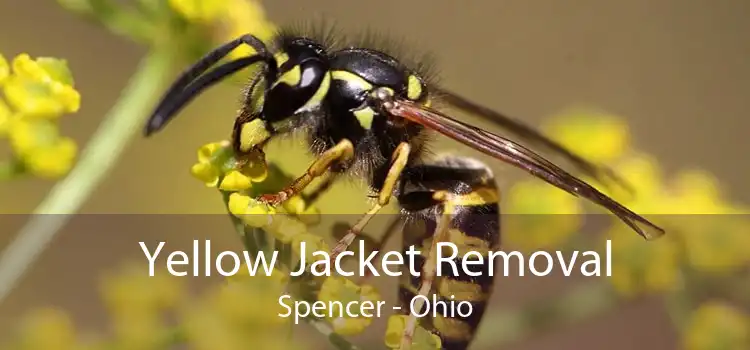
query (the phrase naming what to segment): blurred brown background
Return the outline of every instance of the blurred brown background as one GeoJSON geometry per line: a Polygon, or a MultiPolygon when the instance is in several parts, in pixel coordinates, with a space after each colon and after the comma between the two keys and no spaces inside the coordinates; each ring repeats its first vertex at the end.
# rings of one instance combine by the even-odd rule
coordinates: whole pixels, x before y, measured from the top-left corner
{"type": "MultiPolygon", "coordinates": [[[[263,2],[272,20],[280,24],[316,15],[331,17],[346,31],[371,27],[420,44],[420,48],[437,54],[443,84],[484,104],[535,123],[570,106],[593,105],[628,119],[638,148],[656,156],[667,170],[700,166],[722,179],[727,193],[735,200],[750,203],[747,160],[750,100],[750,39],[750,1],[664,0],[597,1],[593,0],[411,1],[280,0],[263,2]]],[[[187,172],[195,157],[193,150],[202,143],[226,137],[234,115],[239,90],[227,85],[212,90],[193,105],[164,133],[151,140],[136,140],[108,179],[82,209],[87,213],[222,213],[217,194],[200,186],[187,172]]],[[[0,50],[7,58],[24,51],[34,56],[54,56],[67,58],[83,97],[81,113],[65,118],[64,131],[84,143],[97,126],[134,69],[143,49],[65,12],[53,1],[7,1],[0,2],[0,50]]],[[[66,244],[57,244],[5,304],[0,305],[0,325],[12,325],[14,317],[32,304],[53,304],[71,308],[83,320],[95,313],[83,300],[93,295],[95,271],[116,260],[118,246],[133,253],[131,239],[80,235],[62,238],[66,244]]],[[[546,337],[515,345],[513,349],[671,349],[677,347],[665,315],[648,300],[574,328],[557,330],[546,337]]],[[[51,185],[32,180],[0,186],[0,213],[29,213],[51,185]]],[[[511,305],[514,298],[540,288],[537,280],[511,285],[497,297],[511,305]]],[[[0,247],[14,232],[0,222],[0,247]]],[[[306,165],[300,155],[300,163],[285,165],[298,171],[306,165]]],[[[364,208],[364,200],[351,207],[354,213],[364,208]]]]}

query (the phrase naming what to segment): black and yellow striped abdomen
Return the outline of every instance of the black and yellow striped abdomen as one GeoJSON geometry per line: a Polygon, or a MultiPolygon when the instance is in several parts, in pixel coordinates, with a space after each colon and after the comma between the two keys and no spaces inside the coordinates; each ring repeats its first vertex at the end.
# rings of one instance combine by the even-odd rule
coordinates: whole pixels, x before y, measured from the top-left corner
{"type": "MultiPolygon", "coordinates": [[[[450,350],[466,349],[473,338],[486,309],[487,302],[493,290],[494,278],[488,274],[490,270],[488,252],[500,248],[500,227],[499,194],[489,170],[463,158],[454,158],[450,161],[427,166],[421,174],[409,176],[403,195],[398,198],[407,215],[403,235],[405,250],[412,246],[422,254],[415,258],[415,270],[420,271],[443,213],[453,213],[447,240],[455,246],[457,254],[453,261],[453,265],[447,262],[442,263],[440,276],[436,277],[428,301],[429,313],[420,319],[420,325],[442,337],[443,349],[450,350]],[[471,275],[467,274],[461,266],[465,253],[472,251],[483,256],[483,264],[468,265],[471,275]],[[429,194],[447,194],[445,201],[436,201],[430,204],[424,201],[429,194]],[[466,305],[460,306],[463,316],[455,308],[461,302],[470,303],[472,312],[466,316],[466,305]]],[[[404,313],[410,312],[410,305],[423,281],[423,276],[414,277],[405,270],[399,288],[399,302],[404,313]]],[[[453,256],[453,248],[443,247],[441,257],[453,256]]]]}

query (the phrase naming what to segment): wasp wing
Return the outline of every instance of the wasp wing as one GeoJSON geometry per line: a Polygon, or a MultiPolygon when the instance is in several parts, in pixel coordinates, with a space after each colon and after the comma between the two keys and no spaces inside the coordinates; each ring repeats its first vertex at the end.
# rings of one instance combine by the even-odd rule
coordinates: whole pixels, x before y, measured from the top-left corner
{"type": "Polygon", "coordinates": [[[609,210],[643,237],[650,240],[664,235],[664,230],[624,206],[583,181],[572,175],[540,155],[513,141],[454,119],[437,110],[420,105],[408,100],[396,99],[383,104],[383,108],[389,113],[393,115],[427,127],[477,150],[518,167],[551,184],[576,196],[583,197],[609,210]],[[639,223],[651,229],[644,230],[639,223]]]}
{"type": "Polygon", "coordinates": [[[615,172],[608,168],[600,166],[586,160],[564,146],[539,132],[526,124],[469,100],[455,93],[439,87],[432,87],[440,97],[441,101],[461,110],[470,113],[483,119],[494,123],[516,135],[520,138],[542,146],[564,157],[587,175],[603,183],[605,178],[609,178],[627,190],[632,193],[633,189],[625,180],[618,176],[615,172]]]}

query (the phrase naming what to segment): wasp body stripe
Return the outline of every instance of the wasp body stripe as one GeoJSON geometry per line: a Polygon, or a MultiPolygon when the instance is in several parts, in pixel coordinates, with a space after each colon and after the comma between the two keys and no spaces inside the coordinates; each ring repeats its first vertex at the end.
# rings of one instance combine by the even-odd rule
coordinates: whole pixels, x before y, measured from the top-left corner
{"type": "MultiPolygon", "coordinates": [[[[499,195],[490,171],[465,158],[452,158],[442,160],[406,175],[403,194],[400,198],[401,205],[409,210],[419,212],[423,217],[418,220],[407,220],[404,229],[404,247],[414,246],[422,255],[415,256],[415,268],[420,269],[425,262],[425,250],[432,245],[432,241],[438,222],[443,214],[452,214],[449,241],[457,250],[456,258],[452,259],[453,264],[444,261],[440,267],[440,274],[436,279],[428,300],[429,313],[420,320],[422,326],[433,331],[441,337],[444,349],[452,350],[465,349],[473,338],[485,311],[488,298],[492,294],[494,278],[488,274],[491,270],[488,252],[498,247],[500,242],[499,195]],[[485,257],[483,264],[469,265],[470,272],[479,275],[473,276],[464,271],[461,261],[468,251],[476,252],[485,257]],[[460,302],[470,303],[472,312],[463,318],[455,309],[451,312],[451,306],[460,302]],[[421,205],[417,202],[429,196],[436,201],[421,205]],[[437,302],[432,304],[433,296],[437,302]],[[443,305],[449,306],[444,310],[443,305]]],[[[415,297],[424,276],[416,276],[406,273],[402,276],[399,291],[399,299],[404,313],[414,312],[421,313],[427,310],[410,310],[411,302],[415,297]]],[[[446,258],[453,255],[451,248],[443,247],[440,257],[446,258]]]]}

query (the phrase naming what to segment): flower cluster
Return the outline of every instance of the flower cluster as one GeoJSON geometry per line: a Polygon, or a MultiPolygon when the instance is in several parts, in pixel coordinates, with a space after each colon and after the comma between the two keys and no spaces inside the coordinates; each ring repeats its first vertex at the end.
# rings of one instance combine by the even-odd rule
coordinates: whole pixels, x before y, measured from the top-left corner
{"type": "MultiPolygon", "coordinates": [[[[179,53],[178,57],[192,61],[220,43],[224,43],[250,32],[265,42],[269,42],[277,28],[267,19],[263,8],[259,1],[253,0],[173,0],[137,1],[137,6],[131,6],[126,2],[91,0],[57,0],[63,7],[83,17],[96,22],[116,33],[151,47],[172,47],[174,51],[179,53]]],[[[230,58],[235,58],[252,53],[252,49],[246,46],[241,46],[229,54],[230,58]]]]}
{"type": "MultiPolygon", "coordinates": [[[[608,231],[606,238],[612,240],[617,271],[611,280],[618,290],[629,295],[642,291],[659,292],[679,286],[681,266],[685,265],[705,273],[722,273],[738,269],[750,263],[750,237],[746,234],[750,221],[739,215],[744,210],[740,206],[728,202],[722,195],[716,180],[710,174],[696,170],[685,170],[668,179],[661,173],[658,164],[651,156],[635,150],[631,144],[627,125],[622,119],[606,113],[575,110],[552,119],[545,127],[547,133],[563,145],[597,163],[612,164],[614,172],[623,177],[633,188],[634,194],[629,194],[614,186],[599,188],[629,208],[666,228],[669,234],[656,241],[645,241],[620,222],[615,222],[608,231]]],[[[527,180],[514,185],[508,196],[508,211],[514,213],[546,214],[550,213],[579,214],[584,212],[580,202],[562,191],[535,180],[527,180]]],[[[580,222],[571,217],[551,227],[544,220],[547,231],[541,235],[534,234],[537,230],[527,225],[510,231],[506,236],[512,244],[545,248],[559,246],[577,231],[580,222]]]]}
{"type": "MultiPolygon", "coordinates": [[[[215,187],[225,194],[227,209],[235,217],[240,220],[245,227],[261,230],[271,238],[263,241],[273,241],[284,247],[289,247],[296,258],[284,268],[290,269],[292,264],[300,259],[302,253],[299,249],[303,241],[307,246],[305,259],[309,265],[321,257],[311,255],[317,251],[332,251],[322,236],[309,232],[309,226],[317,221],[318,214],[315,208],[307,205],[300,195],[291,197],[278,208],[257,201],[255,197],[270,188],[282,188],[285,184],[268,185],[269,183],[287,177],[282,174],[269,175],[269,168],[260,152],[245,154],[238,161],[228,142],[214,142],[202,146],[198,152],[198,161],[191,169],[192,175],[210,187],[215,187]]],[[[310,289],[291,295],[293,299],[302,299],[312,290],[317,300],[329,305],[334,300],[345,304],[350,301],[377,301],[380,297],[373,287],[368,285],[358,285],[348,279],[335,277],[314,277],[315,283],[308,283],[301,285],[302,289],[310,289]]],[[[335,333],[343,336],[359,334],[371,324],[372,318],[345,316],[325,319],[335,333]]],[[[289,290],[299,290],[300,286],[289,285],[295,281],[286,281],[289,290]]],[[[340,310],[332,310],[330,314],[338,315],[340,310]]],[[[282,291],[277,291],[276,299],[282,291]]],[[[254,247],[261,250],[266,247],[254,247]]]]}
{"type": "Polygon", "coordinates": [[[76,158],[77,146],[73,139],[60,134],[59,121],[62,115],[78,112],[80,105],[80,94],[75,90],[72,76],[64,60],[46,57],[33,58],[24,53],[16,56],[10,63],[0,54],[0,85],[4,98],[0,98],[0,137],[7,138],[13,153],[10,159],[0,160],[0,178],[10,178],[26,174],[46,178],[57,178],[66,174],[72,166],[76,158]]]}
{"type": "Polygon", "coordinates": [[[686,331],[685,346],[686,350],[695,350],[718,349],[738,350],[750,348],[750,316],[725,303],[717,301],[712,301],[704,304],[694,311],[690,318],[686,331]]]}
{"type": "MultiPolygon", "coordinates": [[[[385,339],[386,346],[391,349],[399,349],[401,344],[401,339],[409,317],[405,315],[392,315],[388,320],[385,339]]],[[[442,343],[439,337],[421,326],[417,326],[412,339],[412,349],[419,350],[437,350],[442,349],[442,343]]]]}
{"type": "MultiPolygon", "coordinates": [[[[275,26],[267,19],[263,8],[258,1],[236,0],[211,0],[207,1],[197,0],[169,0],[170,7],[181,17],[188,22],[199,25],[208,26],[216,28],[212,33],[215,41],[222,42],[234,39],[247,33],[251,33],[267,43],[275,33],[275,26]]],[[[252,53],[252,48],[242,46],[232,52],[229,56],[234,58],[248,55],[252,53]]]]}
{"type": "Polygon", "coordinates": [[[126,266],[107,275],[103,280],[102,293],[112,324],[111,335],[94,337],[76,328],[68,315],[57,309],[42,309],[30,314],[22,325],[10,348],[22,350],[47,350],[80,349],[96,350],[113,349],[168,349],[180,344],[196,350],[223,349],[247,349],[249,343],[264,349],[306,349],[301,345],[287,340],[288,319],[276,316],[282,311],[276,299],[286,286],[288,275],[278,270],[269,276],[245,277],[233,277],[196,295],[191,295],[180,278],[172,276],[164,269],[156,270],[153,278],[143,272],[148,270],[146,266],[135,264],[126,266]]]}
{"type": "MultiPolygon", "coordinates": [[[[666,229],[667,235],[652,241],[645,240],[619,221],[606,228],[604,239],[612,241],[612,277],[608,279],[615,291],[626,298],[645,293],[694,293],[701,288],[700,276],[728,279],[730,286],[750,263],[750,237],[747,233],[750,226],[750,220],[741,214],[747,213],[746,207],[732,203],[724,197],[716,179],[712,175],[700,170],[683,170],[672,176],[662,173],[658,163],[652,156],[638,151],[630,143],[631,139],[625,121],[610,114],[577,110],[553,118],[546,126],[547,133],[573,151],[595,162],[613,165],[614,172],[621,176],[633,187],[634,193],[627,193],[611,186],[599,188],[626,206],[666,229]]],[[[687,348],[696,350],[721,348],[739,349],[748,347],[748,318],[731,305],[717,301],[698,305],[688,323],[685,340],[687,348]]],[[[568,194],[544,184],[536,186],[530,181],[516,184],[509,194],[509,210],[530,213],[548,213],[552,212],[581,213],[582,208],[557,196],[568,194]]],[[[522,227],[524,232],[510,233],[506,236],[513,244],[547,248],[564,244],[576,230],[574,223],[564,223],[561,230],[550,227],[545,238],[534,234],[533,226],[522,227]],[[557,231],[569,233],[564,236],[557,231]]]]}

